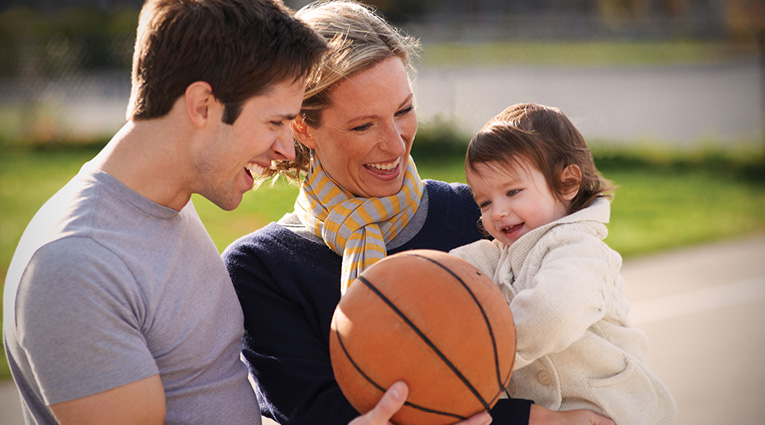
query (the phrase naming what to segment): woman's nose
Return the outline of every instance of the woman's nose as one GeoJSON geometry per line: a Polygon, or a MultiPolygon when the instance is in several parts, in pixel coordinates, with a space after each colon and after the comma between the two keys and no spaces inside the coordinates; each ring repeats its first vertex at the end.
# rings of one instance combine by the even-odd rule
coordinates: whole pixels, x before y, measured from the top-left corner
{"type": "Polygon", "coordinates": [[[381,145],[383,150],[398,156],[403,155],[406,151],[406,147],[407,143],[404,134],[395,121],[386,124],[382,135],[381,136],[381,145]]]}

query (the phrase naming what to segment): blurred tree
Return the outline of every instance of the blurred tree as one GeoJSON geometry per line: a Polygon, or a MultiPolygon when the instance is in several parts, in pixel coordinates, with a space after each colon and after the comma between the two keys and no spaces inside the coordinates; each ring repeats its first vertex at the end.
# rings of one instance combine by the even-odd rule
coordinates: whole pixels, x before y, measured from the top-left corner
{"type": "Polygon", "coordinates": [[[765,32],[765,1],[761,0],[731,0],[726,3],[726,25],[733,40],[752,40],[762,36],[765,32]]]}

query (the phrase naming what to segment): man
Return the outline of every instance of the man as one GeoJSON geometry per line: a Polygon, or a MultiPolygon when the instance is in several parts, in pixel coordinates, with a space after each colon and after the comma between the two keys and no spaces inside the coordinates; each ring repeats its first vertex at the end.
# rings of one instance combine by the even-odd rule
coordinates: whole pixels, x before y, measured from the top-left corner
{"type": "Polygon", "coordinates": [[[253,175],[276,159],[295,157],[288,123],[300,110],[306,73],[325,50],[325,43],[274,0],[149,0],[141,11],[134,56],[128,121],[104,149],[38,211],[23,235],[9,269],[4,294],[4,343],[12,372],[21,394],[27,423],[223,423],[260,423],[259,408],[240,357],[242,331],[242,312],[222,260],[189,200],[197,192],[223,209],[234,209],[253,184],[253,175]]]}

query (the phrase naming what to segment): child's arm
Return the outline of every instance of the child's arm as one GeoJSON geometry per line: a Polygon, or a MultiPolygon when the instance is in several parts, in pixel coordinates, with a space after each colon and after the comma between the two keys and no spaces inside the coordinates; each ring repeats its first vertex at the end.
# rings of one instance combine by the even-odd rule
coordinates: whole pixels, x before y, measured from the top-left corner
{"type": "Polygon", "coordinates": [[[453,249],[449,253],[469,262],[480,270],[484,274],[492,280],[495,276],[497,267],[500,257],[500,246],[496,241],[483,240],[479,240],[472,243],[453,249]]]}
{"type": "Polygon", "coordinates": [[[615,288],[622,259],[596,236],[579,232],[551,232],[540,240],[546,252],[539,261],[540,254],[533,254],[540,246],[534,248],[526,261],[537,261],[526,265],[514,283],[517,293],[510,305],[515,322],[517,335],[517,355],[515,369],[522,368],[545,354],[560,352],[583,336],[590,326],[603,318],[612,305],[620,288],[615,288]]]}

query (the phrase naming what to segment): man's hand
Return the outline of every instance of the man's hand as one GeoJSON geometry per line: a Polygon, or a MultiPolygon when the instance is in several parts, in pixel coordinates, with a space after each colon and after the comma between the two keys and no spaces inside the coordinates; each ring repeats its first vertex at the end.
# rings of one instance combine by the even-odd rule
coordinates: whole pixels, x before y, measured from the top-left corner
{"type": "Polygon", "coordinates": [[[589,410],[553,411],[537,405],[532,405],[530,413],[529,425],[616,425],[612,420],[589,410]]]}
{"type": "MultiPolygon", "coordinates": [[[[389,421],[391,417],[397,413],[405,403],[408,392],[408,388],[404,382],[397,382],[388,389],[376,406],[372,410],[361,416],[353,420],[349,425],[392,425],[389,421]]],[[[483,412],[470,418],[455,425],[488,425],[491,421],[490,414],[483,412]]]]}

